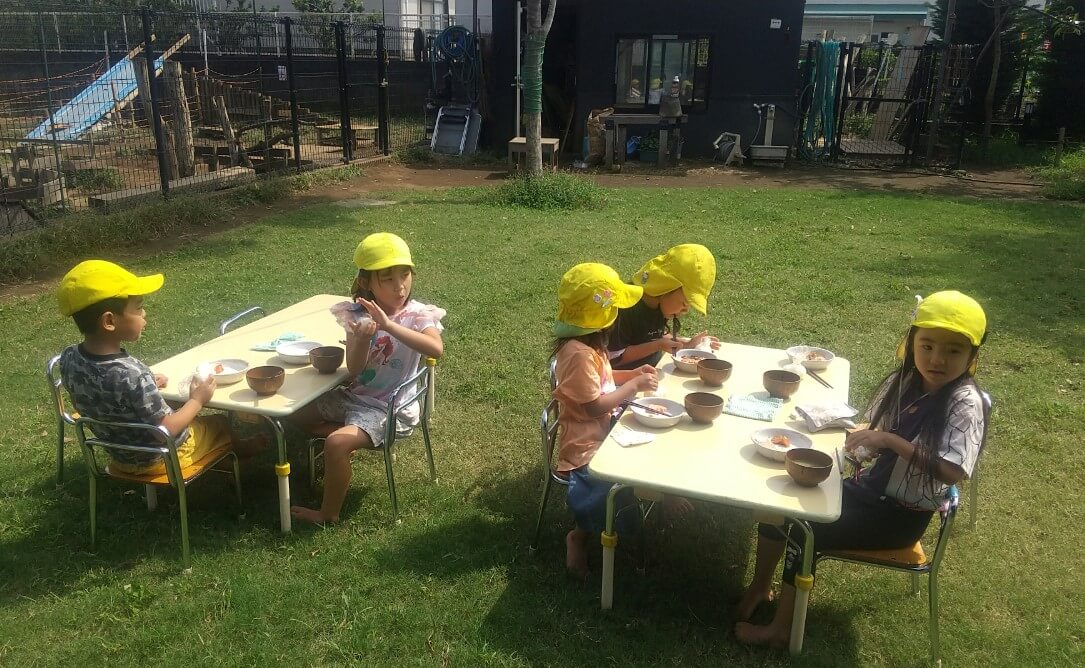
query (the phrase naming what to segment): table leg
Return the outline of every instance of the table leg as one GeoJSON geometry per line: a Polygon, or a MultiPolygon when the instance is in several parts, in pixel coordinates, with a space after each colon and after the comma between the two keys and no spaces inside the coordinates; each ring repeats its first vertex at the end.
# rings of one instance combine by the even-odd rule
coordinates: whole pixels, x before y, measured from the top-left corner
{"type": "Polygon", "coordinates": [[[814,543],[813,533],[808,523],[797,519],[793,526],[799,527],[803,533],[804,547],[804,557],[800,571],[795,577],[796,596],[789,647],[791,655],[798,655],[802,651],[808,602],[814,579],[811,574],[813,557],[814,543]]]}
{"type": "Polygon", "coordinates": [[[661,168],[668,166],[669,160],[669,134],[668,130],[664,128],[659,131],[658,142],[659,147],[658,152],[657,167],[661,168]]]}
{"type": "Polygon", "coordinates": [[[620,165],[624,165],[627,157],[627,128],[624,126],[620,126],[616,128],[617,135],[616,140],[619,159],[618,161],[620,165]]]}
{"type": "Polygon", "coordinates": [[[608,169],[613,166],[614,152],[614,129],[605,129],[605,165],[608,169]]]}
{"type": "Polygon", "coordinates": [[[600,535],[600,540],[603,547],[603,559],[601,605],[602,609],[607,610],[612,608],[613,598],[613,586],[615,549],[618,543],[618,536],[614,530],[615,508],[615,495],[626,486],[617,482],[611,488],[608,494],[606,510],[606,530],[600,535]]]}
{"type": "Polygon", "coordinates": [[[278,480],[279,504],[281,531],[285,533],[291,532],[290,500],[289,478],[290,472],[290,466],[287,456],[285,437],[283,426],[277,419],[269,416],[264,417],[271,425],[275,434],[278,460],[275,469],[278,480]]]}

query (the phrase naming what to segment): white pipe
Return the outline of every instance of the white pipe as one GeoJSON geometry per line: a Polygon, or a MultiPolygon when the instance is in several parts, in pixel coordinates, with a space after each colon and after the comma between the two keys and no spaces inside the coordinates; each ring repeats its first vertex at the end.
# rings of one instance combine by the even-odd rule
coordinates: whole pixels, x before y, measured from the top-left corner
{"type": "Polygon", "coordinates": [[[291,529],[290,502],[289,475],[278,475],[279,505],[281,529],[282,533],[289,533],[291,529]]]}
{"type": "Polygon", "coordinates": [[[615,548],[604,546],[603,551],[601,605],[602,609],[607,610],[612,609],[613,601],[613,589],[615,548]]]}

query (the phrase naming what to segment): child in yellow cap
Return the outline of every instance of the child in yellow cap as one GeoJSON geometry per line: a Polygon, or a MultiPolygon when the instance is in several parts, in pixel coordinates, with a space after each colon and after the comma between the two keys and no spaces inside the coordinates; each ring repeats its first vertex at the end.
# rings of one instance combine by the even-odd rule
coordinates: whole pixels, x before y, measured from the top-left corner
{"type": "MultiPolygon", "coordinates": [[[[323,500],[319,508],[291,507],[292,516],[310,523],[337,522],[348,490],[352,474],[351,463],[353,452],[360,448],[381,448],[384,444],[388,404],[395,390],[417,371],[422,355],[439,359],[443,353],[441,320],[446,314],[444,310],[412,299],[414,265],[408,245],[397,235],[382,232],[369,235],[362,240],[355,251],[354,261],[358,269],[351,295],[370,317],[348,323],[346,337],[346,363],[353,380],[350,386],[329,392],[298,413],[295,419],[305,427],[322,422],[342,425],[326,438],[324,450],[325,471],[323,500]]],[[[416,401],[397,410],[396,429],[398,435],[407,435],[419,422],[419,409],[416,401]]],[[[407,399],[409,393],[402,393],[398,400],[407,399]]]]}
{"type": "Polygon", "coordinates": [[[656,366],[664,353],[673,353],[679,349],[697,347],[707,338],[714,349],[719,347],[718,341],[703,331],[690,338],[681,338],[678,334],[680,323],[678,319],[692,308],[703,315],[707,315],[707,300],[715,280],[716,270],[714,257],[705,246],[697,244],[683,244],[671,248],[667,252],[652,259],[633,275],[632,284],[643,288],[643,297],[637,304],[620,314],[608,346],[614,369],[632,369],[644,364],[656,366]]]}
{"type": "MultiPolygon", "coordinates": [[[[979,350],[986,336],[986,314],[974,299],[954,290],[932,294],[919,304],[909,331],[898,350],[899,366],[882,382],[868,411],[869,427],[850,434],[844,448],[860,461],[874,458],[874,464],[844,484],[841,517],[834,523],[812,525],[816,551],[898,549],[912,546],[922,537],[934,512],[949,502],[950,487],[971,474],[985,437],[986,417],[982,394],[973,377],[979,350]]],[[[741,622],[735,626],[738,640],[752,644],[786,645],[789,639],[795,600],[795,576],[805,556],[802,543],[786,553],[781,599],[772,622],[764,627],[741,622]]],[[[785,528],[761,524],[759,530],[754,577],[736,611],[738,619],[748,619],[760,603],[770,599],[773,574],[785,548],[785,528]]]]}
{"type": "MultiPolygon", "coordinates": [[[[165,281],[162,274],[138,277],[114,263],[101,260],[88,260],[77,265],[62,278],[56,293],[61,313],[72,318],[85,339],[79,344],[70,346],[62,352],[60,362],[61,378],[75,408],[81,415],[111,422],[143,423],[164,426],[174,437],[185,436],[177,451],[181,467],[189,466],[213,450],[226,447],[252,454],[267,444],[266,440],[257,437],[246,442],[237,441],[231,433],[227,418],[221,415],[199,416],[199,412],[215,393],[216,379],[193,380],[188,401],[176,412],[166,404],[159,391],[169,380],[153,373],[145,364],[128,354],[121,344],[139,340],[146,325],[143,297],[159,290],[165,281]]],[[[110,451],[110,470],[136,474],[160,474],[166,471],[161,456],[115,449],[110,451]]],[[[146,433],[94,425],[91,430],[101,439],[121,444],[146,444],[146,433]]]]}
{"type": "MultiPolygon", "coordinates": [[[[620,310],[633,306],[642,296],[642,288],[623,283],[617,273],[607,265],[583,262],[565,272],[559,287],[559,311],[554,325],[556,386],[552,394],[559,403],[559,423],[557,472],[569,477],[567,502],[576,519],[576,526],[566,537],[566,564],[570,572],[582,577],[587,576],[587,552],[590,535],[599,533],[603,527],[607,491],[611,484],[594,480],[588,473],[587,465],[606,437],[619,408],[641,391],[654,390],[658,382],[654,367],[647,365],[634,370],[612,371],[607,354],[607,338],[620,310]]],[[[631,490],[618,499],[622,508],[634,502],[631,490]]],[[[619,513],[621,519],[629,513],[619,513]]]]}

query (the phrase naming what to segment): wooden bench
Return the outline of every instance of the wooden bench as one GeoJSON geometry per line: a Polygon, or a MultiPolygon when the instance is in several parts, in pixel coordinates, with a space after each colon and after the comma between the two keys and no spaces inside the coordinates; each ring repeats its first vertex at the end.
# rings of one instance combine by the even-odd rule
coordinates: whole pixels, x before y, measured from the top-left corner
{"type": "MultiPolygon", "coordinates": [[[[315,124],[318,145],[340,145],[341,143],[342,128],[340,123],[315,124]]],[[[356,148],[363,134],[368,134],[372,137],[366,137],[376,144],[377,140],[378,126],[366,125],[352,123],[350,127],[351,140],[356,148]]]]}
{"type": "MultiPolygon", "coordinates": [[[[510,173],[519,169],[519,155],[526,155],[527,142],[526,137],[519,136],[514,138],[508,142],[508,169],[510,173]]],[[[552,171],[556,171],[558,166],[558,156],[560,149],[560,140],[557,138],[542,138],[541,140],[543,159],[546,163],[549,151],[549,164],[552,171]]]]}
{"type": "MultiPolygon", "coordinates": [[[[249,177],[255,174],[255,170],[243,167],[232,167],[230,168],[170,181],[170,191],[202,185],[214,186],[225,185],[232,182],[249,177]]],[[[105,208],[129,199],[158,194],[161,190],[160,184],[156,184],[147,186],[127,189],[94,195],[88,197],[88,204],[94,208],[105,208]]]]}

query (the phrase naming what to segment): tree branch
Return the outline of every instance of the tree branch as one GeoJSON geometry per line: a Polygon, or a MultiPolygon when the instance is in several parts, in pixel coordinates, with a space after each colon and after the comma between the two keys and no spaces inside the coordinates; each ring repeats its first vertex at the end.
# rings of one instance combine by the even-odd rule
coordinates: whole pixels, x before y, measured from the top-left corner
{"type": "Polygon", "coordinates": [[[549,1],[545,18],[543,22],[542,29],[543,34],[548,34],[551,28],[554,18],[558,1],[559,0],[549,0],[549,1]]]}

